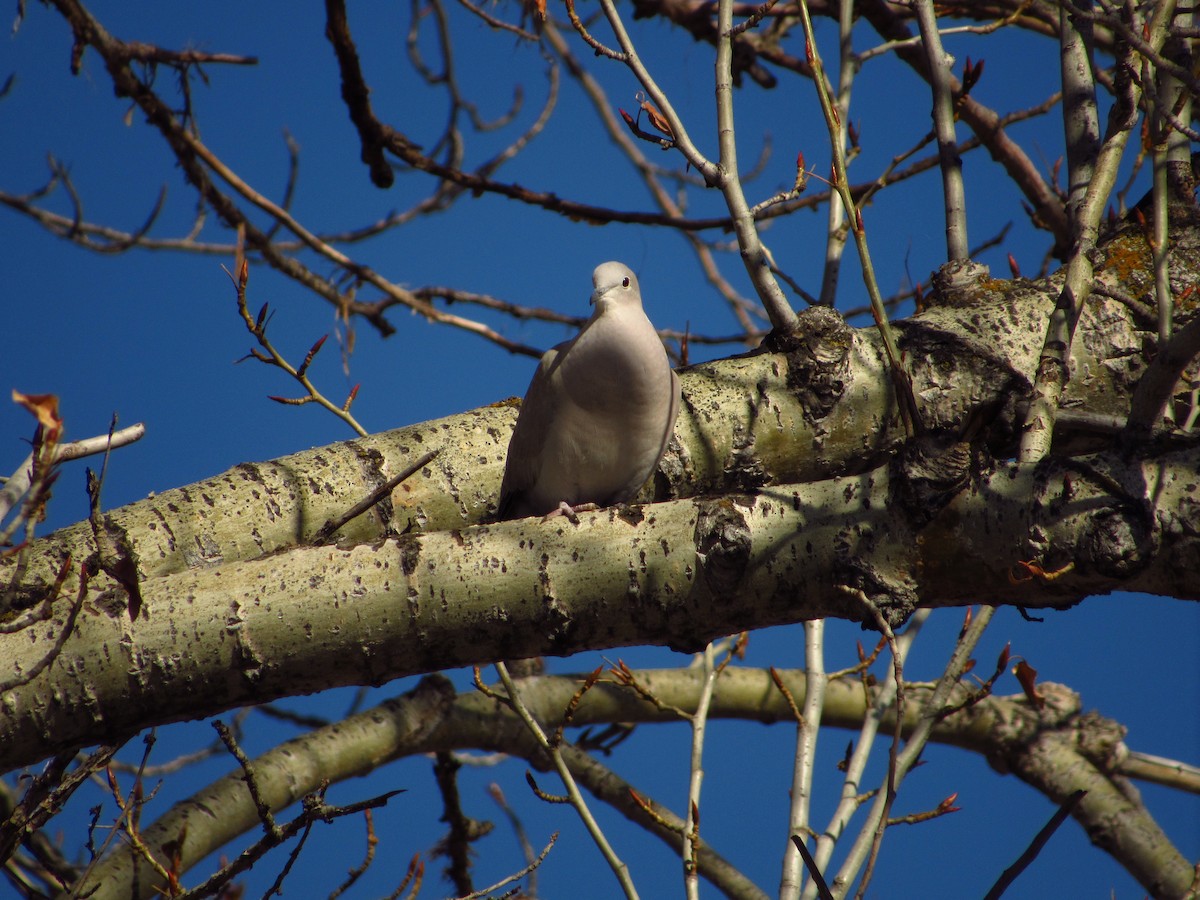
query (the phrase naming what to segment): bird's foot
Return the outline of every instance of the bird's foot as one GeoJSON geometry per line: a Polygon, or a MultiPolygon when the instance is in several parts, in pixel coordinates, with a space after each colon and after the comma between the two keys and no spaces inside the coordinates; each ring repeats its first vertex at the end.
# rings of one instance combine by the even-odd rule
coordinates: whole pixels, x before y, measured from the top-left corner
{"type": "Polygon", "coordinates": [[[545,515],[542,520],[543,524],[559,516],[565,516],[574,526],[579,524],[578,513],[583,512],[595,511],[600,508],[596,503],[589,502],[572,506],[565,501],[560,501],[558,508],[545,515]]]}

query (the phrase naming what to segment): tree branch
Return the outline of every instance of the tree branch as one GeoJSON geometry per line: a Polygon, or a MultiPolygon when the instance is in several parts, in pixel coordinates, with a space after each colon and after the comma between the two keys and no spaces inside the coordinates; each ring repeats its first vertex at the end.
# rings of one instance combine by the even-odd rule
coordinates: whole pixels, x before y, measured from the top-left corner
{"type": "MultiPolygon", "coordinates": [[[[515,715],[475,691],[457,695],[447,679],[434,674],[408,693],[346,719],[295,738],[252,761],[265,799],[276,813],[325,782],[336,783],[357,777],[390,760],[470,747],[507,752],[544,766],[541,749],[515,715]],[[288,765],[295,757],[310,761],[302,771],[288,765]]],[[[1037,749],[1042,735],[1059,735],[1062,744],[1091,745],[1120,728],[1115,722],[1081,714],[1081,698],[1059,685],[1042,685],[1048,706],[1039,714],[1024,697],[990,697],[934,724],[931,740],[967,749],[1009,766],[1037,749]]],[[[177,840],[180,865],[185,872],[219,847],[262,824],[238,769],[181,802],[141,832],[144,843],[153,848],[177,840]],[[202,814],[209,809],[223,810],[220,817],[202,814]]],[[[760,669],[730,668],[720,677],[712,697],[711,718],[769,722],[793,721],[785,700],[773,686],[770,673],[760,669]]],[[[675,722],[676,715],[617,685],[601,681],[590,690],[574,710],[573,724],[583,727],[616,722],[675,722]]],[[[888,711],[883,685],[867,689],[853,678],[830,681],[821,724],[856,731],[869,711],[880,710],[880,723],[887,729],[894,721],[894,710],[888,711]]],[[[679,831],[668,834],[629,798],[628,784],[569,744],[563,750],[576,778],[602,800],[678,847],[679,831]]],[[[78,891],[99,887],[95,900],[130,899],[136,861],[141,898],[155,895],[149,866],[124,846],[105,856],[78,891]]],[[[545,721],[557,719],[575,694],[583,675],[524,678],[521,693],[532,714],[545,721]]],[[[1162,851],[1162,883],[1180,895],[1191,879],[1190,863],[1170,843],[1141,807],[1127,807],[1130,817],[1107,823],[1123,831],[1151,825],[1147,834],[1162,851]]],[[[638,678],[666,705],[694,712],[702,689],[702,674],[691,669],[639,671],[638,678]]],[[[699,855],[700,871],[732,896],[764,898],[707,846],[699,855]]],[[[1081,785],[1075,777],[1093,767],[1076,754],[1060,759],[1062,786],[1069,794],[1081,785]]],[[[902,731],[909,733],[933,687],[910,684],[908,712],[902,731]]],[[[778,674],[796,698],[806,696],[804,673],[784,670],[778,674]]],[[[951,702],[962,701],[968,689],[960,685],[952,691],[951,702]]],[[[673,827],[682,827],[682,819],[658,810],[673,827]]],[[[1127,862],[1123,850],[1111,848],[1120,862],[1127,862]]],[[[1088,818],[1084,826],[1100,823],[1088,818]]]]}

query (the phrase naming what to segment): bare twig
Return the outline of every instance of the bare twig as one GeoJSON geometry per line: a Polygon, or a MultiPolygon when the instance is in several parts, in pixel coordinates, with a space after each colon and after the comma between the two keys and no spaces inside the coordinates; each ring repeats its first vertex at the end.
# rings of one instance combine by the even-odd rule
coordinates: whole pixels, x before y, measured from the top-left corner
{"type": "Polygon", "coordinates": [[[241,749],[234,736],[227,726],[218,719],[211,723],[222,741],[244,771],[244,780],[256,807],[265,833],[278,843],[282,838],[282,832],[275,820],[269,805],[263,798],[259,789],[254,767],[241,749]]]}
{"type": "MultiPolygon", "coordinates": [[[[535,856],[532,846],[521,818],[507,801],[499,785],[493,782],[488,786],[488,792],[508,819],[520,846],[528,868],[529,879],[527,892],[532,898],[538,895],[536,866],[548,850],[548,846],[541,857],[535,856]]],[[[459,754],[455,757],[464,765],[473,764],[475,758],[466,754],[459,754]]],[[[551,847],[557,838],[557,832],[551,837],[551,847]]]]}
{"type": "Polygon", "coordinates": [[[1098,116],[1093,73],[1093,19],[1079,14],[1084,4],[1075,0],[1064,0],[1059,7],[1061,77],[1064,95],[1072,98],[1071,102],[1063,102],[1063,113],[1068,175],[1066,211],[1072,236],[1078,234],[1080,210],[1093,174],[1100,143],[1098,116]]]}
{"type": "Polygon", "coordinates": [[[906,432],[911,436],[920,432],[923,428],[908,374],[902,367],[895,337],[889,324],[868,249],[861,211],[850,195],[845,155],[838,137],[840,117],[830,95],[806,0],[800,0],[800,11],[806,39],[806,51],[813,67],[815,85],[831,139],[833,158],[834,189],[841,194],[858,250],[863,278],[888,361],[888,369],[897,398],[897,403],[906,432]]]}
{"type": "Polygon", "coordinates": [[[915,0],[914,7],[922,38],[922,45],[927,56],[929,79],[933,93],[933,117],[942,176],[946,226],[947,261],[967,259],[969,244],[967,234],[965,199],[961,160],[956,151],[954,99],[950,76],[952,60],[942,47],[933,0],[915,0]]]}
{"type": "MultiPolygon", "coordinates": [[[[1044,458],[1049,451],[1060,398],[1069,375],[1068,366],[1075,331],[1093,280],[1094,265],[1092,252],[1098,239],[1100,219],[1113,187],[1123,152],[1136,119],[1139,91],[1136,84],[1130,82],[1126,97],[1120,98],[1110,114],[1108,133],[1097,154],[1095,167],[1078,214],[1071,255],[1067,265],[1065,280],[1049,322],[1034,382],[1032,397],[1017,458],[1024,464],[1034,463],[1044,458]]],[[[1161,48],[1175,9],[1175,0],[1165,0],[1153,7],[1151,19],[1146,23],[1152,46],[1161,48]]]]}
{"type": "Polygon", "coordinates": [[[704,774],[702,762],[708,719],[708,713],[719,672],[715,666],[713,646],[710,642],[701,655],[704,677],[696,712],[691,716],[692,738],[689,769],[690,773],[683,847],[683,865],[686,896],[691,900],[699,900],[699,871],[698,866],[700,793],[704,774]]]}
{"type": "MultiPolygon", "coordinates": [[[[889,771],[889,780],[898,786],[919,757],[938,719],[938,711],[943,708],[966,666],[970,656],[994,614],[994,607],[981,607],[960,637],[940,679],[922,706],[918,722],[910,733],[903,750],[897,755],[894,776],[889,771]]],[[[870,849],[886,803],[886,794],[881,793],[876,796],[863,828],[851,848],[835,880],[836,884],[850,884],[864,862],[870,849]]]]}
{"type": "MultiPolygon", "coordinates": [[[[621,127],[612,111],[612,106],[598,80],[588,72],[571,52],[569,46],[553,21],[546,21],[544,31],[545,39],[564,62],[568,71],[587,95],[610,137],[628,158],[649,190],[655,202],[663,213],[675,218],[684,218],[683,210],[663,184],[657,168],[649,162],[635,141],[631,140],[626,129],[621,127]]],[[[755,331],[750,315],[751,302],[739,294],[717,268],[711,248],[692,230],[680,232],[694,252],[705,276],[726,301],[742,328],[748,333],[755,331]]]]}
{"type": "Polygon", "coordinates": [[[1167,414],[1168,406],[1184,371],[1200,352],[1200,318],[1195,318],[1174,334],[1165,345],[1161,344],[1158,353],[1142,375],[1133,394],[1127,428],[1130,434],[1137,437],[1145,437],[1170,418],[1167,414]]]}
{"type": "Polygon", "coordinates": [[[808,850],[801,835],[797,834],[792,836],[790,843],[795,847],[802,858],[805,866],[810,875],[817,894],[822,900],[834,900],[834,896],[824,879],[823,875],[814,858],[808,850]]]}
{"type": "Polygon", "coordinates": [[[459,899],[462,900],[479,900],[493,894],[502,888],[529,874],[531,889],[527,896],[536,896],[536,890],[532,889],[534,883],[533,876],[538,868],[546,858],[558,839],[559,833],[555,832],[539,855],[523,869],[486,888],[480,890],[459,899]]]}
{"type": "MultiPolygon", "coordinates": [[[[838,88],[835,103],[840,117],[835,135],[831,130],[831,138],[839,144],[844,155],[849,134],[851,91],[861,64],[852,53],[853,3],[847,0],[838,4],[839,50],[838,88]]],[[[827,216],[826,243],[819,302],[832,307],[836,301],[837,290],[849,227],[846,210],[840,191],[830,190],[827,216]]],[[[797,860],[793,859],[791,864],[795,868],[797,860]]]]}
{"type": "Polygon", "coordinates": [[[639,57],[612,0],[600,0],[602,9],[614,32],[625,56],[624,62],[634,73],[652,101],[669,125],[677,148],[704,178],[706,183],[721,190],[730,214],[746,269],[774,327],[789,332],[796,322],[796,317],[772,273],[746,200],[738,171],[733,115],[732,52],[732,2],[723,0],[718,7],[717,75],[719,163],[714,163],[702,155],[691,139],[684,124],[639,57]]]}
{"type": "Polygon", "coordinates": [[[882,794],[882,804],[877,804],[878,816],[869,853],[856,897],[860,900],[865,896],[867,888],[871,880],[892,805],[895,800],[900,776],[898,760],[902,727],[904,716],[905,692],[903,678],[903,658],[895,635],[887,619],[875,603],[864,592],[855,590],[857,597],[867,608],[877,626],[887,640],[892,655],[893,675],[896,686],[895,695],[895,725],[889,750],[888,765],[885,790],[882,794]]]}
{"type": "Polygon", "coordinates": [[[1119,764],[1117,771],[1123,775],[1200,795],[1200,766],[1136,751],[1130,751],[1119,764]]]}
{"type": "MultiPolygon", "coordinates": [[[[963,92],[963,85],[952,77],[949,83],[956,97],[956,111],[960,119],[967,124],[1026,197],[1031,207],[1033,222],[1053,233],[1061,257],[1069,245],[1066,220],[1060,199],[1019,144],[1014,141],[1005,129],[1000,115],[963,92]]],[[[873,3],[861,8],[862,14],[885,39],[903,42],[912,36],[898,12],[899,8],[896,4],[873,3]]],[[[925,55],[918,45],[902,45],[897,47],[897,54],[924,78],[929,79],[925,55]]],[[[986,14],[994,15],[994,8],[986,14]]]]}
{"type": "Polygon", "coordinates": [[[428,452],[396,475],[374,489],[362,500],[340,515],[327,521],[313,536],[310,542],[314,547],[326,543],[332,538],[333,534],[350,521],[373,507],[389,495],[397,486],[430,463],[440,453],[441,447],[428,452]]]}
{"type": "MultiPolygon", "coordinates": [[[[67,461],[83,458],[129,445],[141,439],[145,433],[145,424],[139,423],[106,434],[67,443],[55,443],[51,464],[57,465],[67,461]]],[[[33,478],[34,458],[32,452],[7,480],[0,492],[0,519],[4,518],[30,487],[33,478]]]]}
{"type": "Polygon", "coordinates": [[[812,872],[806,847],[801,847],[810,828],[809,824],[817,744],[827,681],[824,663],[824,620],[805,621],[805,694],[803,711],[797,722],[796,750],[794,756],[789,823],[789,841],[785,850],[779,896],[783,900],[793,900],[799,896],[802,884],[802,863],[812,872]]]}
{"type": "Polygon", "coordinates": [[[475,893],[471,873],[471,843],[490,830],[490,823],[486,830],[482,829],[463,812],[457,780],[457,773],[461,765],[448,750],[435,753],[434,769],[435,777],[443,803],[443,813],[440,820],[448,825],[448,833],[438,844],[434,854],[446,857],[449,861],[445,872],[459,896],[475,893]]]}
{"type": "Polygon", "coordinates": [[[1012,865],[1006,869],[985,896],[985,900],[998,900],[1017,878],[1033,862],[1055,832],[1070,815],[1087,793],[1085,790],[1078,790],[1065,800],[1047,823],[1034,838],[1030,845],[1012,865]]]}
{"type": "Polygon", "coordinates": [[[506,690],[511,707],[523,722],[540,745],[549,755],[568,792],[571,804],[576,810],[592,838],[611,868],[628,900],[636,900],[638,895],[629,874],[626,864],[620,860],[592,815],[558,746],[552,746],[540,724],[535,720],[521,700],[519,692],[503,662],[497,662],[496,668],[506,690]]]}
{"type": "Polygon", "coordinates": [[[307,376],[307,370],[324,343],[325,336],[314,343],[299,367],[295,367],[280,354],[267,337],[268,305],[264,304],[256,317],[251,315],[248,309],[246,296],[249,271],[249,265],[244,253],[244,228],[239,228],[233,273],[226,271],[235,287],[238,310],[248,331],[252,334],[265,353],[252,349],[249,355],[263,363],[279,368],[296,380],[307,392],[305,396],[294,399],[270,397],[278,402],[290,405],[301,405],[311,402],[315,402],[345,422],[362,438],[369,432],[350,414],[349,408],[357,394],[357,386],[353,389],[345,402],[340,406],[333,403],[321,393],[307,376]]]}

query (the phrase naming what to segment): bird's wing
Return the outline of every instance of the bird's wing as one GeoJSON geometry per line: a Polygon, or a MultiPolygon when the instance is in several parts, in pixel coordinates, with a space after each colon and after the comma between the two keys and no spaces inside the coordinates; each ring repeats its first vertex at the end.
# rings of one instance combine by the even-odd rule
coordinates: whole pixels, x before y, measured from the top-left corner
{"type": "Polygon", "coordinates": [[[569,346],[569,342],[547,350],[534,374],[521,406],[508,449],[507,461],[503,478],[497,515],[500,520],[512,517],[514,510],[519,509],[522,497],[536,485],[543,462],[542,454],[556,401],[551,373],[560,354],[569,346]]]}

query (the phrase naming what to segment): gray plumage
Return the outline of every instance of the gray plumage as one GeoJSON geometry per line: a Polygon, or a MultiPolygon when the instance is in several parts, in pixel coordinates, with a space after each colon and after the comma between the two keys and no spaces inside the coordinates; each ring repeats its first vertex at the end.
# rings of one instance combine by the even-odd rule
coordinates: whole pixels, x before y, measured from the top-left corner
{"type": "Polygon", "coordinates": [[[672,434],[680,400],[679,383],[658,336],[643,310],[638,280],[629,268],[618,262],[606,262],[593,272],[592,316],[576,337],[545,352],[523,401],[509,446],[498,511],[499,520],[547,514],[560,508],[560,504],[609,506],[632,500],[657,467],[672,434]]]}

